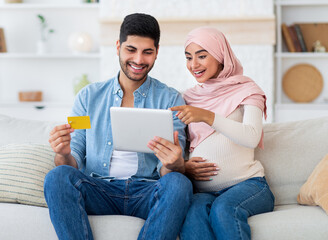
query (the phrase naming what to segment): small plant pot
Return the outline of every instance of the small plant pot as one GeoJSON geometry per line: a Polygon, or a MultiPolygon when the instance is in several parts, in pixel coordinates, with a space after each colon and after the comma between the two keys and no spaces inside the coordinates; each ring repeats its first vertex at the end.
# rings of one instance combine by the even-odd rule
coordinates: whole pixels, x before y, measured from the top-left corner
{"type": "Polygon", "coordinates": [[[25,92],[25,91],[23,92],[19,92],[19,101],[23,102],[40,101],[42,101],[42,91],[29,91],[25,92]]]}
{"type": "Polygon", "coordinates": [[[48,53],[48,46],[47,42],[43,41],[41,41],[41,40],[37,42],[37,54],[43,54],[48,53]]]}

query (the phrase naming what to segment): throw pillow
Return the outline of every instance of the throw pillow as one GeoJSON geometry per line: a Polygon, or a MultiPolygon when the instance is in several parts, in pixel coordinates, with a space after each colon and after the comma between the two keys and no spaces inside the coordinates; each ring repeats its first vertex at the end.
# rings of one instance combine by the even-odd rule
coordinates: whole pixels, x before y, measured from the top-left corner
{"type": "Polygon", "coordinates": [[[49,145],[37,144],[11,144],[0,147],[0,202],[8,202],[47,207],[44,197],[43,186],[45,176],[49,171],[55,167],[54,162],[54,158],[55,154],[49,145]]]}
{"type": "Polygon", "coordinates": [[[328,153],[319,163],[315,168],[303,186],[301,187],[300,192],[297,198],[298,203],[306,205],[317,205],[323,208],[328,215],[328,153]]]}

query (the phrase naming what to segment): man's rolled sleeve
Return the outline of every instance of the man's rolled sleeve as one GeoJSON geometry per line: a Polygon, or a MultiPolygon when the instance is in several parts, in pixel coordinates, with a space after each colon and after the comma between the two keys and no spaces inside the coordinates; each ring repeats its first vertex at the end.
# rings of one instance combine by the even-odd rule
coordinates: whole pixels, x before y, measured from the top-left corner
{"type": "MultiPolygon", "coordinates": [[[[70,143],[71,149],[71,153],[72,155],[75,159],[77,163],[80,170],[84,169],[86,162],[85,164],[86,148],[86,130],[84,129],[82,130],[76,130],[72,133],[71,144],[70,143]]],[[[71,116],[83,116],[87,115],[86,112],[85,103],[82,101],[86,99],[86,88],[85,88],[80,91],[75,100],[74,105],[72,109],[71,116]]]]}
{"type": "Polygon", "coordinates": [[[73,151],[71,151],[72,156],[74,157],[78,166],[78,169],[81,170],[83,169],[84,165],[82,159],[81,159],[79,154],[73,151]]]}

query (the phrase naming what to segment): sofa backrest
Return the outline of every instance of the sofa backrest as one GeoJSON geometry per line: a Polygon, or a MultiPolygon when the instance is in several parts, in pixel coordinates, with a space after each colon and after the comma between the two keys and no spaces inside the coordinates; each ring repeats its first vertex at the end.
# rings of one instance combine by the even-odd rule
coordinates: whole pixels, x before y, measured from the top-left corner
{"type": "Polygon", "coordinates": [[[264,167],[266,178],[276,198],[276,205],[289,204],[297,203],[297,195],[301,187],[305,182],[315,167],[328,152],[328,117],[293,122],[264,124],[264,149],[257,148],[255,152],[255,158],[261,161],[264,167]]]}
{"type": "MultiPolygon", "coordinates": [[[[296,199],[300,189],[318,163],[328,152],[328,117],[296,122],[264,124],[264,150],[257,148],[255,152],[255,158],[261,161],[264,167],[267,180],[276,198],[276,205],[287,204],[293,204],[297,202],[296,199]]],[[[63,123],[19,119],[6,116],[0,114],[0,146],[8,144],[33,143],[48,144],[49,134],[54,126],[63,123]]]]}
{"type": "Polygon", "coordinates": [[[56,122],[50,122],[44,121],[28,120],[15,118],[0,114],[0,146],[8,144],[32,143],[48,144],[49,134],[53,127],[61,123],[56,122]]]}

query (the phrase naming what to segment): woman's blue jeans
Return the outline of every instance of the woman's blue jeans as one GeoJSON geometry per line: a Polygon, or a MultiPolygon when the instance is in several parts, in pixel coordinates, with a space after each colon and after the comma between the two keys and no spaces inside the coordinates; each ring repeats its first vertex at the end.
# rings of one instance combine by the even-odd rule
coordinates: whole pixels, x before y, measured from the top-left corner
{"type": "Polygon", "coordinates": [[[218,192],[210,193],[198,193],[193,196],[193,200],[186,217],[180,236],[181,240],[210,240],[214,239],[223,240],[239,240],[251,239],[251,231],[247,221],[248,217],[258,214],[272,211],[274,207],[274,197],[264,177],[255,177],[218,192]]]}
{"type": "Polygon", "coordinates": [[[108,181],[87,176],[75,168],[68,166],[59,166],[49,172],[46,176],[44,186],[45,197],[49,208],[50,217],[58,237],[60,240],[67,239],[77,240],[82,239],[93,239],[91,228],[88,219],[88,215],[126,215],[139,217],[146,220],[144,225],[140,232],[138,239],[176,239],[180,231],[192,199],[192,183],[182,174],[174,172],[167,174],[157,181],[121,180],[108,181]]]}

